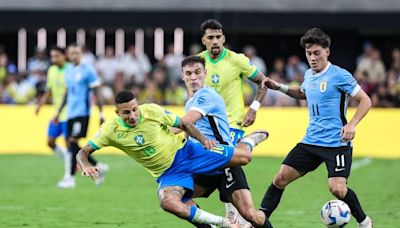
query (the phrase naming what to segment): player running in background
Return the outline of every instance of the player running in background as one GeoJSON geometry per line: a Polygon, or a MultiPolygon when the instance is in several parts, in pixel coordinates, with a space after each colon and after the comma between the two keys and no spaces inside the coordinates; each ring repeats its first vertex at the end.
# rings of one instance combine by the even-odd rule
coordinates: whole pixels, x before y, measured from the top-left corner
{"type": "MultiPolygon", "coordinates": [[[[101,99],[98,95],[98,87],[101,85],[94,68],[88,65],[81,63],[82,51],[81,47],[75,44],[73,44],[68,46],[68,56],[71,62],[65,70],[65,80],[67,89],[64,98],[63,102],[55,118],[56,123],[58,121],[62,110],[66,103],[67,113],[67,128],[68,146],[69,150],[72,154],[71,161],[71,175],[58,184],[60,188],[75,188],[75,180],[74,176],[76,169],[76,155],[80,149],[78,142],[79,139],[86,136],[90,116],[91,92],[92,91],[96,98],[100,113],[100,123],[104,122],[102,111],[102,103],[101,99]]],[[[90,156],[89,160],[93,165],[97,165],[100,171],[100,178],[96,178],[96,186],[100,185],[104,180],[105,173],[108,169],[107,165],[99,163],[90,156]]]]}
{"type": "MultiPolygon", "coordinates": [[[[238,140],[244,135],[244,127],[248,127],[254,123],[256,117],[256,113],[266,93],[266,89],[261,82],[265,79],[265,75],[257,70],[255,66],[251,65],[249,59],[242,54],[238,54],[224,47],[225,39],[224,30],[221,23],[214,19],[210,19],[203,22],[201,26],[202,38],[202,43],[207,49],[199,54],[205,60],[207,73],[206,84],[216,90],[224,99],[230,127],[230,132],[231,142],[235,145],[238,140]],[[243,78],[247,78],[255,83],[257,83],[258,87],[255,98],[246,114],[242,90],[243,82],[243,78]]],[[[233,198],[237,194],[246,194],[251,197],[250,192],[245,190],[249,188],[243,171],[241,167],[227,168],[224,173],[226,179],[219,190],[229,195],[233,193],[233,198]]],[[[234,207],[230,204],[226,204],[226,209],[227,216],[232,217],[238,216],[234,207]]],[[[207,188],[213,188],[207,184],[212,182],[209,176],[203,179],[198,178],[197,182],[207,188]]]]}
{"type": "MultiPolygon", "coordinates": [[[[65,69],[68,64],[66,60],[66,56],[65,49],[55,46],[50,49],[51,63],[52,61],[53,65],[49,67],[47,74],[46,91],[42,96],[39,101],[36,109],[34,114],[38,115],[42,106],[47,102],[49,97],[51,96],[52,102],[56,114],[61,105],[66,89],[64,75],[65,69]]],[[[63,159],[64,163],[64,175],[63,179],[66,179],[70,177],[71,163],[71,154],[64,148],[56,144],[56,139],[62,134],[67,142],[66,121],[66,111],[64,107],[61,113],[58,122],[54,122],[53,119],[49,122],[47,137],[47,145],[52,149],[55,154],[63,159]]]]}
{"type": "Polygon", "coordinates": [[[128,91],[121,91],[115,97],[116,112],[119,116],[104,123],[101,127],[96,137],[83,147],[77,156],[78,161],[82,168],[83,174],[96,180],[98,170],[89,163],[88,156],[97,149],[110,146],[120,149],[144,167],[152,176],[156,177],[159,184],[158,193],[161,207],[166,211],[191,222],[216,225],[223,227],[233,227],[228,219],[211,214],[197,207],[191,199],[194,187],[193,175],[201,173],[211,173],[220,168],[227,166],[245,165],[250,162],[252,155],[252,148],[266,139],[267,133],[262,131],[244,137],[236,148],[226,145],[217,145],[215,141],[208,139],[202,134],[188,121],[180,119],[174,114],[155,104],[147,104],[139,105],[134,95],[128,91]],[[190,136],[198,140],[201,144],[187,140],[181,135],[174,134],[170,131],[170,127],[175,127],[183,130],[190,136]]]}
{"type": "Polygon", "coordinates": [[[265,83],[269,88],[280,91],[294,98],[301,99],[307,99],[309,115],[309,125],[305,136],[302,141],[295,146],[286,157],[279,171],[265,194],[260,209],[265,211],[267,218],[271,215],[279,203],[285,187],[293,181],[311,171],[315,170],[321,163],[325,163],[328,171],[328,183],[330,192],[339,199],[347,203],[361,228],[372,228],[372,220],[364,212],[354,191],[347,187],[347,179],[350,175],[352,160],[352,143],[355,133],[356,126],[367,113],[371,106],[370,98],[361,88],[349,72],[329,62],[328,58],[330,53],[330,37],[317,27],[307,31],[300,41],[301,46],[305,49],[307,60],[311,68],[305,72],[304,81],[300,88],[290,87],[276,82],[268,78],[265,83]],[[359,102],[356,112],[350,121],[346,121],[347,104],[350,95],[359,102]]]}
{"type": "MultiPolygon", "coordinates": [[[[181,118],[194,124],[202,134],[209,138],[217,141],[221,144],[228,145],[233,145],[230,139],[230,130],[224,102],[223,98],[212,88],[205,85],[206,72],[204,59],[198,56],[190,56],[182,61],[182,77],[188,90],[189,100],[186,102],[185,109],[186,114],[181,118]]],[[[228,193],[222,190],[222,186],[232,185],[237,181],[244,181],[235,176],[230,176],[231,182],[226,184],[224,170],[222,170],[216,175],[209,180],[213,182],[207,183],[208,188],[206,189],[200,185],[197,185],[196,180],[200,176],[195,176],[195,193],[194,197],[203,196],[207,197],[216,189],[220,189],[220,200],[226,203],[231,202],[236,207],[246,220],[251,222],[256,227],[272,227],[268,220],[262,212],[255,209],[253,205],[251,194],[248,188],[241,188],[241,185],[234,191],[228,193]],[[239,191],[236,195],[232,193],[239,191]]],[[[201,176],[203,180],[208,178],[201,176]]],[[[194,224],[198,227],[206,227],[198,225],[194,224]]],[[[229,170],[232,168],[227,168],[225,170],[229,170]]],[[[191,140],[196,140],[190,137],[191,140]]]]}

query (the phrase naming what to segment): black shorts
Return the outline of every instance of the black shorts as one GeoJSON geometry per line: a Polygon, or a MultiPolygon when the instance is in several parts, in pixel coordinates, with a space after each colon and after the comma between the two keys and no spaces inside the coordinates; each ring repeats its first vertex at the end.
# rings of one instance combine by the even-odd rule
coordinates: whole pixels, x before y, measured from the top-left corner
{"type": "Polygon", "coordinates": [[[75,138],[79,138],[86,137],[88,127],[89,117],[90,116],[84,116],[82,117],[78,117],[70,119],[67,120],[67,137],[69,137],[71,136],[75,138]]]}
{"type": "Polygon", "coordinates": [[[220,200],[227,203],[229,202],[230,197],[234,191],[242,189],[249,189],[249,187],[243,170],[240,166],[238,167],[228,167],[222,170],[223,174],[209,175],[195,175],[194,179],[195,183],[203,187],[207,190],[205,194],[201,196],[207,198],[217,189],[219,190],[220,200]]]}
{"type": "Polygon", "coordinates": [[[328,177],[343,177],[347,178],[350,174],[351,167],[352,161],[352,146],[332,147],[324,147],[298,143],[289,153],[282,163],[292,167],[301,173],[306,173],[314,170],[319,167],[322,162],[324,162],[328,171],[328,177]]]}

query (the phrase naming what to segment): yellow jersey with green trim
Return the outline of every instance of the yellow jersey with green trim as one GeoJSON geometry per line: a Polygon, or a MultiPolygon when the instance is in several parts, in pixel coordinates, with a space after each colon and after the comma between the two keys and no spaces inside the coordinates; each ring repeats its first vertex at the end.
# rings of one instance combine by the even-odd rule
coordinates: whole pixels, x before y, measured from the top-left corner
{"type": "Polygon", "coordinates": [[[206,50],[198,54],[200,57],[204,58],[206,64],[207,76],[205,80],[206,84],[216,90],[223,98],[225,102],[229,123],[232,128],[242,129],[241,123],[245,115],[245,111],[242,87],[243,85],[243,77],[249,78],[250,80],[257,76],[258,69],[253,65],[251,65],[249,59],[242,54],[239,54],[225,48],[224,47],[219,57],[215,60],[210,57],[208,51],[206,50]]]}
{"type": "MultiPolygon", "coordinates": [[[[66,91],[66,87],[65,83],[64,74],[67,64],[64,64],[63,68],[56,65],[52,65],[48,70],[47,75],[46,89],[51,91],[52,97],[52,101],[55,112],[56,113],[61,105],[66,91]]],[[[63,109],[59,117],[60,121],[66,121],[66,108],[63,108],[63,109]]]]}
{"type": "Polygon", "coordinates": [[[170,132],[170,127],[177,127],[179,124],[179,117],[156,104],[144,104],[139,106],[139,110],[140,114],[138,123],[135,127],[131,127],[125,124],[121,118],[115,118],[105,122],[103,124],[95,137],[88,142],[95,150],[108,146],[112,146],[121,150],[139,163],[154,177],[158,177],[172,165],[176,152],[183,147],[186,141],[182,134],[177,135],[170,132]]]}

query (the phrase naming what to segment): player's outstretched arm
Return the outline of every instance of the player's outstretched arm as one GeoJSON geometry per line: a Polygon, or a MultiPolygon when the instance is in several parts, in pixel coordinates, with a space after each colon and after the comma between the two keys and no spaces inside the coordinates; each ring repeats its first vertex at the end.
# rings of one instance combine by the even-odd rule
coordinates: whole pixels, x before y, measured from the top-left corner
{"type": "Polygon", "coordinates": [[[192,123],[187,120],[183,119],[182,118],[179,122],[179,124],[178,128],[182,129],[184,131],[190,136],[198,140],[205,148],[210,149],[211,149],[217,145],[217,142],[212,140],[207,139],[192,123]]]}
{"type": "Polygon", "coordinates": [[[35,114],[38,115],[38,112],[39,114],[41,108],[47,101],[51,94],[51,90],[46,90],[46,91],[40,98],[35,111],[35,114]]]}
{"type": "Polygon", "coordinates": [[[267,91],[267,87],[265,86],[263,82],[266,78],[266,77],[263,73],[259,72],[258,72],[256,76],[251,80],[258,85],[255,98],[245,116],[242,122],[243,127],[247,127],[251,125],[255,122],[256,117],[256,113],[265,97],[267,91]]]}
{"type": "MultiPolygon", "coordinates": [[[[194,124],[203,117],[201,113],[197,111],[193,110],[189,110],[184,116],[180,118],[181,122],[182,120],[186,120],[193,124],[194,124]]],[[[171,130],[174,134],[178,134],[182,132],[182,129],[176,128],[171,128],[171,130]]]]}
{"type": "Polygon", "coordinates": [[[357,108],[356,112],[351,120],[342,128],[342,132],[341,132],[343,140],[347,141],[345,142],[350,142],[355,136],[355,130],[356,126],[365,116],[368,112],[372,105],[369,97],[361,88],[360,91],[353,97],[360,102],[357,108]]]}
{"type": "Polygon", "coordinates": [[[100,124],[102,124],[105,120],[105,118],[103,112],[103,99],[99,91],[100,90],[100,86],[99,86],[92,88],[94,94],[96,98],[97,105],[99,109],[100,120],[100,124]]]}
{"type": "Polygon", "coordinates": [[[295,98],[296,99],[306,99],[306,98],[305,94],[301,91],[300,87],[293,87],[283,84],[279,83],[268,77],[263,81],[263,83],[264,85],[273,90],[278,90],[286,94],[291,97],[295,98]]]}
{"type": "Polygon", "coordinates": [[[58,122],[59,117],[63,109],[66,104],[67,100],[67,96],[68,92],[66,91],[64,95],[63,101],[62,102],[58,110],[56,115],[53,120],[54,122],[58,122]]]}
{"type": "Polygon", "coordinates": [[[93,166],[89,163],[88,158],[91,153],[95,151],[95,149],[91,146],[88,144],[86,144],[78,153],[76,156],[77,161],[81,168],[83,172],[82,173],[83,176],[92,177],[90,178],[94,179],[98,177],[98,172],[97,168],[93,166]]]}

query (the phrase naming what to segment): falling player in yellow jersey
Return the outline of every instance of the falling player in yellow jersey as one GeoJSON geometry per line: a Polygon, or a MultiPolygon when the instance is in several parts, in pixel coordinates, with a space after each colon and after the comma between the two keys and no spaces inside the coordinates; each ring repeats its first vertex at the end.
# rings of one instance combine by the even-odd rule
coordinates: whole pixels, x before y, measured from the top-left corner
{"type": "Polygon", "coordinates": [[[98,169],[88,162],[88,155],[100,148],[111,146],[118,148],[142,165],[152,176],[156,177],[159,184],[158,191],[160,205],[164,210],[177,216],[195,223],[216,225],[222,227],[237,227],[237,224],[233,224],[226,218],[211,214],[197,207],[195,202],[191,200],[194,188],[193,175],[212,173],[223,167],[230,166],[247,165],[250,161],[252,148],[267,138],[268,133],[264,131],[257,132],[243,138],[235,148],[231,146],[218,144],[214,141],[208,139],[192,124],[156,104],[144,104],[139,106],[138,102],[133,94],[127,91],[122,91],[115,96],[116,112],[118,117],[107,121],[102,125],[96,137],[81,149],[76,157],[85,175],[96,179],[98,175],[98,169]],[[201,143],[196,143],[186,139],[181,135],[172,134],[169,127],[176,127],[184,131],[190,136],[196,139],[201,143]]]}
{"type": "MultiPolygon", "coordinates": [[[[202,42],[206,49],[198,55],[205,59],[207,75],[206,80],[206,84],[214,89],[221,95],[225,102],[230,128],[230,136],[232,144],[235,145],[239,139],[243,137],[244,133],[244,127],[248,127],[254,123],[256,117],[256,113],[266,93],[266,87],[264,87],[262,82],[266,79],[265,75],[259,71],[254,65],[251,65],[249,59],[245,56],[229,50],[224,47],[225,40],[224,29],[222,25],[218,20],[210,19],[203,22],[201,26],[202,38],[202,42]],[[255,99],[246,113],[244,104],[242,88],[243,84],[243,78],[247,78],[258,85],[255,99]]],[[[219,188],[221,195],[230,196],[234,198],[239,198],[246,197],[248,202],[252,201],[251,194],[246,179],[245,175],[241,167],[225,169],[225,180],[219,188]]],[[[215,176],[196,177],[196,182],[204,188],[205,194],[214,188],[209,184],[213,182],[212,178],[219,178],[215,176]]],[[[232,204],[226,204],[226,212],[228,217],[237,217],[236,210],[232,204]]]]}
{"type": "MultiPolygon", "coordinates": [[[[40,99],[35,112],[37,116],[38,115],[42,106],[46,103],[49,97],[51,96],[54,109],[56,113],[62,103],[66,88],[65,84],[64,75],[64,71],[67,65],[65,49],[55,46],[50,49],[50,54],[53,65],[48,69],[46,87],[46,91],[40,99]]],[[[56,140],[62,133],[65,139],[66,137],[66,113],[64,108],[57,123],[52,120],[49,122],[47,143],[49,147],[53,150],[56,155],[60,157],[64,160],[64,167],[65,171],[63,179],[69,178],[70,174],[71,164],[71,154],[64,148],[56,144],[56,140]]],[[[59,188],[61,186],[58,184],[59,188]]]]}

